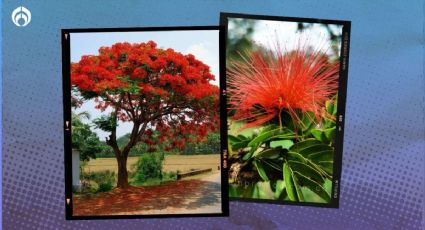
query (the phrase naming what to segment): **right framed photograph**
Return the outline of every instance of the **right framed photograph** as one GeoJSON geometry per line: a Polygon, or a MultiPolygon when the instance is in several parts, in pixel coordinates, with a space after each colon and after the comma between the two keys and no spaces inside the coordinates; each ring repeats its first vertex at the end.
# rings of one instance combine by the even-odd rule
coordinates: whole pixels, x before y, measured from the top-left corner
{"type": "Polygon", "coordinates": [[[238,14],[232,13],[221,13],[220,22],[225,28],[226,80],[225,89],[227,132],[228,159],[229,175],[229,194],[230,200],[338,208],[342,158],[350,31],[351,21],[238,14]]]}

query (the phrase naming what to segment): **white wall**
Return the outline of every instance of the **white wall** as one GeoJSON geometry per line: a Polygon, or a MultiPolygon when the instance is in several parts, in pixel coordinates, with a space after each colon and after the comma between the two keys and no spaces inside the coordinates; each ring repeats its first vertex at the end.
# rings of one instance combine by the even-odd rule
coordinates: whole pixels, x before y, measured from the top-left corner
{"type": "Polygon", "coordinates": [[[78,150],[74,149],[72,149],[72,181],[73,189],[78,191],[81,189],[80,176],[80,154],[78,150]]]}

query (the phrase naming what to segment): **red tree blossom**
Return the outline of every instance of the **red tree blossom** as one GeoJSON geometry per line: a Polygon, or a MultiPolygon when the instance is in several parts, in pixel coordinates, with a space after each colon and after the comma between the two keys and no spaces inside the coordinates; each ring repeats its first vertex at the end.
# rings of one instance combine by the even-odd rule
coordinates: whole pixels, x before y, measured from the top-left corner
{"type": "MultiPolygon", "coordinates": [[[[170,145],[166,149],[177,148],[183,148],[186,141],[195,141],[189,136],[197,136],[196,142],[201,139],[210,131],[218,130],[219,102],[219,88],[209,83],[215,78],[211,73],[209,67],[190,54],[184,55],[171,49],[159,49],[154,41],[150,41],[146,43],[131,44],[127,43],[117,43],[109,47],[100,47],[98,55],[83,56],[79,62],[72,64],[71,77],[71,84],[78,92],[79,98],[95,100],[97,109],[104,111],[108,108],[112,108],[112,113],[97,123],[98,127],[111,133],[105,142],[111,146],[117,159],[119,169],[117,186],[121,188],[128,188],[128,179],[126,162],[130,149],[139,142],[144,142],[151,145],[147,152],[154,152],[156,142],[150,139],[154,130],[163,135],[158,139],[162,142],[168,141],[170,145]],[[118,120],[132,122],[133,126],[129,142],[122,148],[117,147],[116,126],[118,120]]],[[[77,101],[75,95],[73,100],[77,101]]]]}
{"type": "Polygon", "coordinates": [[[291,52],[286,52],[276,45],[275,50],[271,50],[267,52],[248,52],[245,58],[239,62],[233,62],[228,69],[228,91],[230,96],[229,101],[229,110],[235,111],[234,119],[247,122],[241,129],[257,126],[262,124],[278,116],[281,127],[282,125],[281,114],[284,110],[290,115],[293,121],[300,123],[299,112],[313,112],[317,120],[323,115],[321,109],[326,101],[335,94],[338,86],[339,63],[333,63],[329,62],[327,56],[319,51],[310,51],[305,47],[298,46],[297,49],[291,52]]]}

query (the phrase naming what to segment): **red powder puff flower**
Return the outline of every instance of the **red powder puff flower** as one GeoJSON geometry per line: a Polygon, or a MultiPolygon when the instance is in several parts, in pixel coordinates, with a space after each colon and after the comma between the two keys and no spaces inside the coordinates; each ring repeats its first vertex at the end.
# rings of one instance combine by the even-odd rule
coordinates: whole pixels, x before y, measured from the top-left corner
{"type": "Polygon", "coordinates": [[[236,110],[233,119],[247,122],[241,129],[252,127],[263,124],[278,116],[280,127],[282,127],[281,115],[282,111],[286,111],[292,117],[293,121],[301,123],[298,112],[313,112],[317,121],[321,115],[321,109],[324,105],[336,92],[338,84],[339,63],[330,63],[327,57],[323,52],[317,51],[312,51],[299,45],[297,49],[290,52],[284,52],[277,43],[275,49],[264,53],[258,52],[247,52],[246,58],[242,58],[242,61],[231,63],[228,69],[228,76],[229,110],[236,110]]]}

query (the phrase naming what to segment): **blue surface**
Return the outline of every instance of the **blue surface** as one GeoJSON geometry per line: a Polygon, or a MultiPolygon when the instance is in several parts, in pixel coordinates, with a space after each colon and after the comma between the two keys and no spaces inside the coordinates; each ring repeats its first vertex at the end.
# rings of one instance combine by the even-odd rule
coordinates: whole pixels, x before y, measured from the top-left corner
{"type": "MultiPolygon", "coordinates": [[[[0,80],[0,99],[2,102],[2,97],[3,93],[2,88],[2,78],[3,80],[2,73],[2,65],[3,67],[2,60],[3,58],[2,45],[0,45],[0,75],[1,73],[0,80]]],[[[3,111],[2,110],[3,106],[0,106],[0,127],[2,127],[2,120],[3,122],[2,115],[3,111]]],[[[1,141],[0,144],[0,157],[4,156],[3,155],[3,141],[1,141]]],[[[2,138],[3,129],[1,128],[0,133],[0,140],[4,140],[2,138]]],[[[0,183],[0,197],[2,197],[2,183],[0,183]]],[[[1,17],[0,22],[0,31],[2,31],[2,23],[3,19],[1,17]]],[[[2,174],[2,161],[0,161],[0,171],[2,174]]],[[[2,213],[2,203],[4,202],[1,202],[0,205],[0,213],[2,213]]],[[[2,10],[2,4],[0,1],[0,13],[2,10]]],[[[0,36],[0,44],[2,44],[2,36],[0,36]]],[[[2,218],[0,218],[0,226],[2,226],[2,218]]]]}
{"type": "Polygon", "coordinates": [[[3,212],[5,229],[153,229],[342,229],[421,229],[424,209],[425,95],[424,66],[424,5],[423,1],[364,1],[244,1],[240,0],[226,1],[168,1],[112,1],[75,1],[3,1],[3,37],[3,212]],[[343,164],[340,209],[331,209],[232,202],[230,206],[230,218],[193,218],[140,220],[65,221],[62,113],[62,90],[60,28],[69,28],[216,25],[219,21],[219,11],[228,12],[351,20],[352,24],[343,164]],[[18,28],[10,20],[11,11],[21,4],[32,12],[32,21],[27,27],[18,28]]]}

